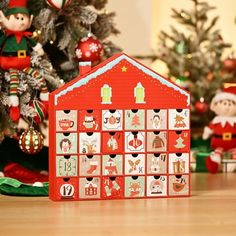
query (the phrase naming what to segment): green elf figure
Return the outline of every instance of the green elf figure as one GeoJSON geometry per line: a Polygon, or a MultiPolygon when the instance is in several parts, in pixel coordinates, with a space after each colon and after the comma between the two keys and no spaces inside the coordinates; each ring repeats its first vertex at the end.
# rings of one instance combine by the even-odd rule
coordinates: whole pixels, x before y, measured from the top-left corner
{"type": "Polygon", "coordinates": [[[23,71],[25,73],[30,75],[36,79],[39,80],[42,85],[40,89],[40,99],[47,109],[48,103],[48,91],[45,79],[38,71],[30,67],[30,52],[32,49],[37,52],[38,56],[42,56],[44,53],[42,45],[31,38],[32,33],[26,31],[31,25],[33,19],[33,15],[30,15],[27,6],[27,0],[9,0],[8,7],[5,14],[0,10],[0,20],[4,28],[4,35],[0,36],[0,67],[4,70],[8,70],[10,75],[10,90],[9,103],[10,109],[9,114],[12,121],[17,122],[20,117],[20,113],[18,93],[19,79],[19,71],[23,71]]]}

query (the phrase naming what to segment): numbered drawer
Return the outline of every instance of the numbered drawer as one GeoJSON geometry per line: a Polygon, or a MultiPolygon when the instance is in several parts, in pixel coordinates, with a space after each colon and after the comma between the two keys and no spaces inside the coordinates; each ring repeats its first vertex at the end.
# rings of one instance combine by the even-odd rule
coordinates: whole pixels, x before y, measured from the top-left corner
{"type": "Polygon", "coordinates": [[[147,129],[150,130],[163,130],[167,129],[167,110],[163,109],[156,109],[152,110],[147,110],[147,129]]]}
{"type": "Polygon", "coordinates": [[[125,110],[125,130],[144,130],[145,128],[145,110],[125,110]]]}
{"type": "Polygon", "coordinates": [[[103,168],[102,169],[102,174],[104,175],[108,175],[112,176],[121,175],[123,174],[123,156],[121,155],[111,154],[113,155],[103,155],[102,160],[102,164],[103,168]]]}
{"type": "Polygon", "coordinates": [[[58,199],[62,199],[64,200],[68,199],[69,200],[77,200],[78,198],[78,179],[76,178],[58,178],[56,181],[56,190],[58,198],[58,199]]]}
{"type": "Polygon", "coordinates": [[[66,110],[62,111],[56,111],[56,131],[68,132],[73,131],[77,131],[77,111],[73,110],[66,110]]]}
{"type": "Polygon", "coordinates": [[[103,141],[102,145],[102,149],[103,153],[114,154],[123,152],[123,133],[121,132],[103,132],[102,135],[103,141]]]}
{"type": "Polygon", "coordinates": [[[97,131],[101,129],[101,115],[100,111],[94,110],[82,110],[84,111],[79,111],[79,129],[80,131],[91,132],[97,131]]]}
{"type": "Polygon", "coordinates": [[[188,152],[190,149],[190,131],[169,131],[169,140],[168,144],[169,148],[168,148],[170,152],[188,152]]]}
{"type": "Polygon", "coordinates": [[[128,176],[130,177],[125,177],[125,197],[129,198],[133,198],[144,197],[145,195],[145,177],[143,176],[128,176]]]}
{"type": "Polygon", "coordinates": [[[92,155],[98,153],[100,153],[101,149],[100,147],[101,145],[101,137],[100,133],[96,132],[91,132],[83,133],[83,132],[79,134],[79,144],[80,142],[79,152],[82,154],[87,154],[92,155]]]}
{"type": "Polygon", "coordinates": [[[124,177],[120,177],[119,176],[115,177],[102,177],[102,198],[105,199],[117,199],[124,198],[124,177]]]}
{"type": "Polygon", "coordinates": [[[172,174],[180,174],[189,173],[189,154],[187,153],[170,153],[169,156],[169,173],[172,174]]]}
{"type": "Polygon", "coordinates": [[[78,176],[78,160],[77,156],[71,155],[73,156],[67,155],[65,156],[56,156],[56,176],[59,177],[61,176],[68,177],[78,176]]]}
{"type": "Polygon", "coordinates": [[[79,198],[84,199],[97,199],[101,198],[101,182],[100,178],[96,177],[92,178],[80,178],[79,181],[79,198]]]}
{"type": "Polygon", "coordinates": [[[125,132],[125,152],[133,153],[134,152],[145,152],[145,132],[125,132]]]}
{"type": "Polygon", "coordinates": [[[189,109],[169,109],[169,123],[169,129],[174,130],[188,130],[190,127],[190,113],[189,109]]]}
{"type": "Polygon", "coordinates": [[[78,149],[77,138],[77,134],[75,133],[57,133],[56,136],[56,153],[59,154],[76,154],[78,149]]]}
{"type": "Polygon", "coordinates": [[[103,110],[102,113],[102,130],[107,131],[118,131],[123,129],[123,111],[121,110],[103,110]]]}
{"type": "Polygon", "coordinates": [[[152,197],[168,196],[167,195],[167,176],[163,175],[157,175],[153,176],[147,176],[146,185],[146,190],[147,196],[152,197]]]}
{"type": "Polygon", "coordinates": [[[154,154],[147,154],[147,174],[166,174],[167,172],[167,154],[165,153],[156,153],[154,154]]]}
{"type": "Polygon", "coordinates": [[[125,161],[125,175],[143,175],[145,172],[145,154],[126,154],[124,159],[125,161]]]}
{"type": "Polygon", "coordinates": [[[99,155],[81,155],[79,158],[80,162],[79,173],[80,176],[93,176],[100,175],[101,171],[101,156],[99,155]]]}
{"type": "Polygon", "coordinates": [[[174,195],[188,195],[190,194],[189,187],[189,175],[173,175],[169,176],[169,195],[173,196],[174,195]]]}
{"type": "Polygon", "coordinates": [[[167,149],[167,132],[165,131],[156,131],[152,132],[147,132],[147,151],[150,152],[165,152],[167,149]]]}

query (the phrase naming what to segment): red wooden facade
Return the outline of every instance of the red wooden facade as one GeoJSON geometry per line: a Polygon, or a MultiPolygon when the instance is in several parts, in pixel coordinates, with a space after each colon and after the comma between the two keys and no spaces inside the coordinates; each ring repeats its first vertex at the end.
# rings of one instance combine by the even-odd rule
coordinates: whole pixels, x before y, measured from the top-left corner
{"type": "Polygon", "coordinates": [[[55,200],[119,199],[124,198],[173,197],[190,195],[189,157],[190,145],[190,97],[189,93],[127,55],[122,53],[114,56],[88,71],[90,63],[82,63],[82,71],[87,72],[50,94],[50,126],[50,199],[55,200]],[[88,185],[91,190],[88,195],[88,185]]]}

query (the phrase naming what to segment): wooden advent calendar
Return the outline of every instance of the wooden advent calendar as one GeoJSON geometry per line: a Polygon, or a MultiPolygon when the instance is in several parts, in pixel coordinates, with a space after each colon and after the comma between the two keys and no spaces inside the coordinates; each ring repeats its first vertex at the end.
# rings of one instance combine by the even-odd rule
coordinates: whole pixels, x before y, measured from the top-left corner
{"type": "Polygon", "coordinates": [[[177,197],[190,195],[190,97],[189,93],[127,55],[122,53],[112,57],[99,65],[91,69],[89,62],[80,63],[80,76],[50,94],[50,126],[50,199],[55,200],[121,199],[130,198],[177,197]]]}

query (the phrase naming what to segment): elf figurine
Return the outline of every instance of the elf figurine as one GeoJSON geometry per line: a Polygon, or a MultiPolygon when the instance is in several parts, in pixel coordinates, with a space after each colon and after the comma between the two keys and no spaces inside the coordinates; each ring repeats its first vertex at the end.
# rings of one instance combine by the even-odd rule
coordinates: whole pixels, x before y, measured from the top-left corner
{"type": "Polygon", "coordinates": [[[208,127],[204,127],[203,139],[208,139],[211,135],[211,146],[214,151],[210,155],[206,160],[206,166],[210,173],[216,173],[219,169],[221,161],[222,152],[226,151],[232,154],[235,159],[236,147],[236,86],[234,87],[230,87],[225,89],[221,92],[216,94],[213,98],[211,102],[210,109],[217,115],[211,122],[208,127]]]}
{"type": "Polygon", "coordinates": [[[41,45],[31,38],[32,33],[26,31],[31,25],[33,19],[33,15],[30,15],[27,6],[27,0],[9,0],[8,7],[4,15],[2,11],[0,11],[0,21],[5,29],[5,34],[0,37],[0,67],[4,70],[8,70],[10,75],[10,94],[9,99],[10,113],[10,117],[15,123],[20,119],[19,99],[17,95],[17,91],[19,83],[19,70],[23,72],[32,76],[39,81],[42,85],[40,89],[40,99],[44,104],[47,108],[48,102],[48,92],[45,79],[41,74],[30,66],[30,52],[32,48],[39,56],[43,56],[44,52],[41,45]]]}

